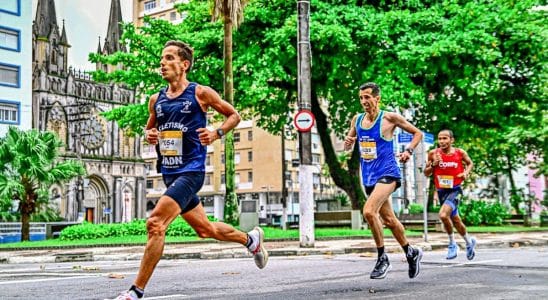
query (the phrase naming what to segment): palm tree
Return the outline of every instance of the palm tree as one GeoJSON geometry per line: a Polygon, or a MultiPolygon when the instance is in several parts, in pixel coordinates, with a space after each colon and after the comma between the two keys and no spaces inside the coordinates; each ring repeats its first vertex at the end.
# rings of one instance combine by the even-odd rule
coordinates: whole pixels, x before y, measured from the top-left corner
{"type": "Polygon", "coordinates": [[[85,175],[85,169],[82,163],[72,160],[58,161],[59,147],[63,145],[53,132],[40,132],[35,129],[23,131],[14,127],[10,127],[5,137],[0,138],[0,199],[9,201],[18,200],[22,226],[21,238],[24,242],[29,240],[29,224],[31,215],[36,212],[38,203],[42,201],[48,203],[48,188],[51,184],[65,182],[76,176],[85,175]]]}
{"type": "MultiPolygon", "coordinates": [[[[232,49],[232,30],[237,28],[243,20],[243,10],[248,1],[246,0],[213,0],[213,21],[223,19],[224,29],[224,97],[227,102],[234,104],[232,58],[233,54],[232,49]]],[[[225,221],[234,224],[238,223],[238,205],[235,190],[234,165],[234,145],[232,131],[225,136],[225,182],[226,186],[225,201],[225,208],[224,213],[225,221]]]]}

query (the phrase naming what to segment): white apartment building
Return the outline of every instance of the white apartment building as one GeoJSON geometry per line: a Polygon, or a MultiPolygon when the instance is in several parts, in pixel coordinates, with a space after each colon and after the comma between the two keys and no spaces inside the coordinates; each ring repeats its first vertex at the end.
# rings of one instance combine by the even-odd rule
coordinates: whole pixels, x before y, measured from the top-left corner
{"type": "Polygon", "coordinates": [[[30,129],[32,125],[32,19],[32,1],[22,0],[2,0],[0,3],[0,136],[4,136],[9,126],[17,126],[24,130],[30,129]]]}

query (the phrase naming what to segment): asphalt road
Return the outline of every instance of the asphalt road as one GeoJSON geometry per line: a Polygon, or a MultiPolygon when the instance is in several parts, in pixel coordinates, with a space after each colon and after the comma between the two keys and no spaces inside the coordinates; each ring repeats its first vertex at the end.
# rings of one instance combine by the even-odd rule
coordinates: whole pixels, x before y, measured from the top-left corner
{"type": "MultiPolygon", "coordinates": [[[[257,269],[251,259],[185,260],[171,260],[161,261],[146,291],[145,299],[366,299],[548,299],[548,248],[527,248],[480,249],[475,259],[469,262],[462,251],[457,259],[450,261],[445,260],[445,251],[425,252],[420,276],[415,279],[408,279],[407,264],[402,254],[389,254],[393,268],[385,280],[369,280],[369,273],[374,265],[374,257],[356,254],[328,256],[273,257],[264,271],[257,269]]],[[[117,293],[129,287],[136,274],[139,262],[135,261],[41,264],[14,264],[0,265],[0,300],[20,299],[102,299],[115,297],[117,293]]]]}

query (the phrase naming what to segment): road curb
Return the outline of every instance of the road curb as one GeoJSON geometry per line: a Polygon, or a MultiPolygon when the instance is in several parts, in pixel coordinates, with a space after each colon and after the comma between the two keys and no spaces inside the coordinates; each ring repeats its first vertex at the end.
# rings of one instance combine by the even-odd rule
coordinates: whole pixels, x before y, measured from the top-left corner
{"type": "MultiPolygon", "coordinates": [[[[65,253],[54,253],[47,255],[36,255],[4,256],[0,257],[0,264],[47,263],[76,262],[111,261],[129,261],[142,260],[143,253],[117,254],[98,254],[91,251],[76,251],[65,253]]],[[[371,253],[373,257],[377,251],[375,246],[353,246],[349,247],[299,248],[291,247],[279,249],[270,249],[268,254],[272,257],[281,256],[298,256],[331,255],[356,254],[371,253]]],[[[253,256],[246,250],[225,249],[221,250],[214,250],[195,252],[168,252],[163,254],[162,259],[165,260],[188,259],[207,259],[205,260],[240,258],[250,258],[253,256]]],[[[498,241],[478,241],[477,248],[482,249],[505,248],[532,247],[541,247],[548,246],[548,240],[540,239],[531,239],[519,238],[514,240],[498,241]]],[[[447,243],[436,241],[431,242],[421,242],[414,244],[424,251],[428,251],[443,250],[447,248],[447,243]]],[[[402,252],[401,246],[396,245],[386,246],[386,251],[392,253],[402,252]]],[[[459,242],[460,249],[465,249],[465,242],[459,242]]]]}

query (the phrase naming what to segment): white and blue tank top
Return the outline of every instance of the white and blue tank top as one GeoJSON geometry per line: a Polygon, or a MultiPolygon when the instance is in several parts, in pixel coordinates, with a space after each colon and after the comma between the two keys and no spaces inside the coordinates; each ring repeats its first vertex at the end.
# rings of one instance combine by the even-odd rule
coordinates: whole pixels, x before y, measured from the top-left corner
{"type": "Polygon", "coordinates": [[[357,139],[359,144],[361,170],[362,172],[362,179],[364,186],[374,186],[380,178],[384,177],[401,178],[400,171],[395,156],[393,143],[392,139],[388,140],[382,136],[381,127],[384,115],[384,111],[381,110],[378,115],[372,126],[368,128],[364,128],[361,126],[365,113],[358,116],[356,124],[357,139]]]}
{"type": "Polygon", "coordinates": [[[161,168],[161,174],[176,174],[188,172],[205,172],[206,147],[201,144],[196,130],[199,128],[205,128],[207,124],[206,112],[203,112],[195,96],[196,83],[191,82],[187,87],[182,94],[174,98],[169,98],[166,94],[167,88],[162,89],[159,93],[157,100],[154,106],[159,134],[159,145],[161,168]]]}

